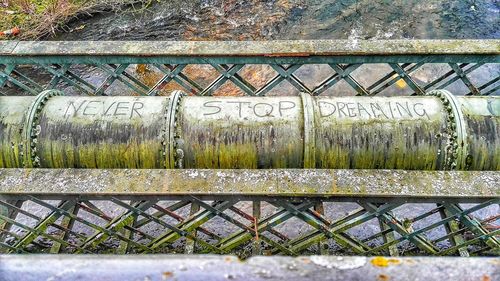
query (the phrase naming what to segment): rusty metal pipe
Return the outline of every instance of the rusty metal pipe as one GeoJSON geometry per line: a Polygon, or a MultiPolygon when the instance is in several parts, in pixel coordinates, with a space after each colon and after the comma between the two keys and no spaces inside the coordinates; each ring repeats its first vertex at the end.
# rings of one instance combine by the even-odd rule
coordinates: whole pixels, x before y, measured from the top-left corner
{"type": "Polygon", "coordinates": [[[0,168],[28,167],[59,168],[309,168],[447,170],[500,170],[500,97],[456,97],[440,89],[419,97],[315,97],[305,94],[295,97],[203,97],[185,96],[180,92],[175,92],[169,97],[66,97],[55,91],[46,91],[36,97],[0,97],[0,168]]]}

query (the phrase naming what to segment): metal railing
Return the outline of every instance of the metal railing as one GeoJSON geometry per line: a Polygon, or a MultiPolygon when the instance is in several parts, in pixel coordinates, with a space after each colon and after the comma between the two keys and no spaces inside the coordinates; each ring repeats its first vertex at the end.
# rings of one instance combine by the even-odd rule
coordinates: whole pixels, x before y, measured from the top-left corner
{"type": "Polygon", "coordinates": [[[140,170],[64,169],[2,169],[0,174],[2,237],[0,248],[7,252],[96,253],[203,253],[234,254],[245,257],[257,254],[294,256],[314,253],[331,254],[384,255],[440,255],[459,254],[463,256],[476,255],[498,255],[500,231],[497,226],[500,185],[500,174],[496,172],[452,172],[369,170],[140,170]]]}
{"type": "Polygon", "coordinates": [[[447,89],[455,93],[478,95],[498,95],[500,88],[500,55],[500,40],[391,40],[381,41],[317,40],[312,41],[226,42],[8,42],[0,42],[0,91],[4,94],[36,94],[45,89],[57,89],[71,90],[77,94],[104,95],[117,94],[154,95],[180,90],[197,95],[227,94],[242,95],[296,94],[303,92],[314,94],[351,94],[366,95],[389,94],[420,94],[435,89],[447,89]]]}
{"type": "MultiPolygon", "coordinates": [[[[499,255],[499,172],[454,172],[333,170],[229,170],[84,170],[2,169],[0,175],[0,252],[99,253],[233,253],[243,257],[259,254],[273,255],[336,254],[381,255],[499,255]]],[[[61,89],[70,94],[107,95],[163,95],[177,89],[196,95],[291,95],[303,92],[319,95],[419,95],[433,89],[447,89],[457,94],[498,95],[500,91],[500,40],[374,41],[328,41],[221,42],[0,42],[0,93],[7,95],[37,94],[44,89],[61,89]]]]}

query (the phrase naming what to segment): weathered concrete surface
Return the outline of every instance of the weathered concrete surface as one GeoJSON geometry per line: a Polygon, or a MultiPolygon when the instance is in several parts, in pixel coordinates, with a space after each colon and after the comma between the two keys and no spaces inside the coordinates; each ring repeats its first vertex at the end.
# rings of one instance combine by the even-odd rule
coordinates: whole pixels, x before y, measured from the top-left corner
{"type": "Polygon", "coordinates": [[[307,105],[298,97],[193,97],[186,97],[181,104],[178,116],[179,138],[184,141],[181,147],[184,151],[184,168],[297,168],[308,167],[342,169],[375,169],[380,168],[393,169],[446,170],[445,159],[452,156],[446,154],[447,137],[451,132],[446,129],[446,114],[440,100],[432,97],[400,97],[396,98],[376,97],[319,97],[311,98],[311,103],[307,105]],[[312,125],[307,131],[304,125],[306,117],[311,120],[312,125]],[[306,165],[304,158],[312,162],[306,165]],[[306,153],[305,147],[312,147],[306,153]]]}
{"type": "Polygon", "coordinates": [[[304,151],[304,144],[303,107],[300,97],[219,97],[215,99],[211,97],[186,97],[182,101],[178,116],[178,125],[179,135],[183,141],[182,148],[184,152],[184,168],[220,168],[224,169],[241,168],[253,169],[258,168],[296,168],[303,167],[304,151]]]}
{"type": "Polygon", "coordinates": [[[0,257],[0,278],[5,281],[16,280],[121,280],[188,280],[192,281],[227,280],[356,280],[389,280],[393,281],[442,280],[467,281],[474,280],[498,280],[500,276],[500,258],[420,257],[406,258],[318,256],[288,257],[254,257],[242,262],[233,256],[201,256],[135,255],[120,256],[94,255],[9,255],[0,257]]]}
{"type": "Polygon", "coordinates": [[[10,54],[15,48],[19,42],[17,41],[0,41],[0,55],[6,54],[10,54]]]}
{"type": "Polygon", "coordinates": [[[71,97],[55,96],[41,103],[21,103],[9,97],[0,98],[0,106],[4,113],[0,114],[0,140],[3,155],[0,162],[0,168],[144,168],[148,169],[171,168],[251,169],[282,168],[449,170],[500,170],[500,111],[500,97],[467,97],[456,99],[448,93],[451,103],[442,96],[404,97],[312,97],[304,94],[299,97],[202,97],[188,96],[176,101],[174,97],[71,97]],[[482,105],[480,110],[468,110],[477,104],[482,105]],[[26,114],[34,118],[22,118],[23,107],[26,114]],[[470,165],[455,164],[465,162],[465,158],[469,159],[470,165]],[[24,158],[24,164],[12,159],[24,158]]]}
{"type": "Polygon", "coordinates": [[[279,196],[310,197],[372,197],[376,198],[395,197],[403,197],[408,201],[424,201],[430,198],[456,198],[463,202],[484,201],[485,198],[497,198],[500,194],[500,172],[494,171],[481,172],[473,171],[416,171],[394,170],[316,170],[310,169],[292,170],[195,170],[191,169],[181,170],[115,169],[0,169],[0,196],[33,194],[56,198],[62,195],[73,195],[87,197],[96,197],[104,195],[122,195],[126,196],[139,195],[169,196],[192,195],[221,196],[279,196]]]}
{"type": "Polygon", "coordinates": [[[70,55],[125,55],[148,56],[274,56],[318,56],[341,55],[401,55],[423,54],[430,55],[440,54],[447,55],[491,55],[500,54],[500,40],[405,40],[295,40],[261,41],[257,43],[252,41],[165,41],[145,42],[123,41],[87,41],[83,43],[76,41],[22,41],[17,43],[12,50],[12,42],[0,42],[0,55],[23,56],[70,55]]]}
{"type": "Polygon", "coordinates": [[[463,113],[464,123],[464,127],[466,134],[468,146],[467,149],[467,155],[465,159],[465,167],[471,167],[475,170],[500,170],[500,139],[493,136],[500,136],[500,103],[492,103],[478,97],[469,99],[460,96],[460,108],[463,113]]]}
{"type": "Polygon", "coordinates": [[[64,98],[54,98],[49,101],[40,115],[39,120],[40,130],[37,136],[37,151],[42,167],[65,168],[71,167],[90,168],[114,167],[139,168],[158,168],[165,167],[165,158],[162,154],[163,148],[161,137],[166,126],[164,116],[169,100],[168,98],[156,97],[122,97],[118,100],[106,97],[94,97],[90,99],[86,97],[73,97],[69,100],[64,98]]]}
{"type": "Polygon", "coordinates": [[[314,115],[315,125],[316,168],[330,168],[351,169],[355,168],[370,169],[384,168],[393,169],[438,170],[446,169],[445,159],[450,156],[446,154],[447,136],[451,133],[442,128],[446,125],[446,114],[444,114],[444,107],[438,99],[428,99],[424,97],[407,97],[397,101],[391,101],[382,97],[361,98],[341,97],[334,99],[319,96],[315,101],[314,115]]]}
{"type": "Polygon", "coordinates": [[[27,108],[30,106],[34,99],[33,97],[0,97],[0,167],[5,167],[22,166],[23,164],[21,153],[23,149],[21,145],[22,141],[22,131],[27,108]]]}

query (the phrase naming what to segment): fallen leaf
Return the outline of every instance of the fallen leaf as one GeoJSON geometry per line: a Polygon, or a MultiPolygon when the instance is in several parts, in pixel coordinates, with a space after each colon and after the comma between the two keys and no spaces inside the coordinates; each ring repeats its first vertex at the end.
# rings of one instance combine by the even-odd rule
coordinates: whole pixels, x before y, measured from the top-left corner
{"type": "Polygon", "coordinates": [[[376,257],[372,259],[371,262],[374,266],[385,267],[389,266],[390,265],[396,265],[401,263],[402,262],[398,259],[381,257],[376,257]]]}

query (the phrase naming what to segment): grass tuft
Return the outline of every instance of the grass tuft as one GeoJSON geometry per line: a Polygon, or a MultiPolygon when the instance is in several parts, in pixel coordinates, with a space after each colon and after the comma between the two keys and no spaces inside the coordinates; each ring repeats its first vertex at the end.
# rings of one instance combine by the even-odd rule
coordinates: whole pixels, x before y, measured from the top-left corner
{"type": "Polygon", "coordinates": [[[81,15],[91,16],[106,11],[111,11],[118,9],[124,5],[128,5],[140,2],[147,3],[151,1],[125,0],[0,0],[0,32],[12,30],[17,27],[20,31],[18,35],[0,35],[0,40],[11,39],[32,40],[51,36],[66,25],[72,19],[81,15]]]}

